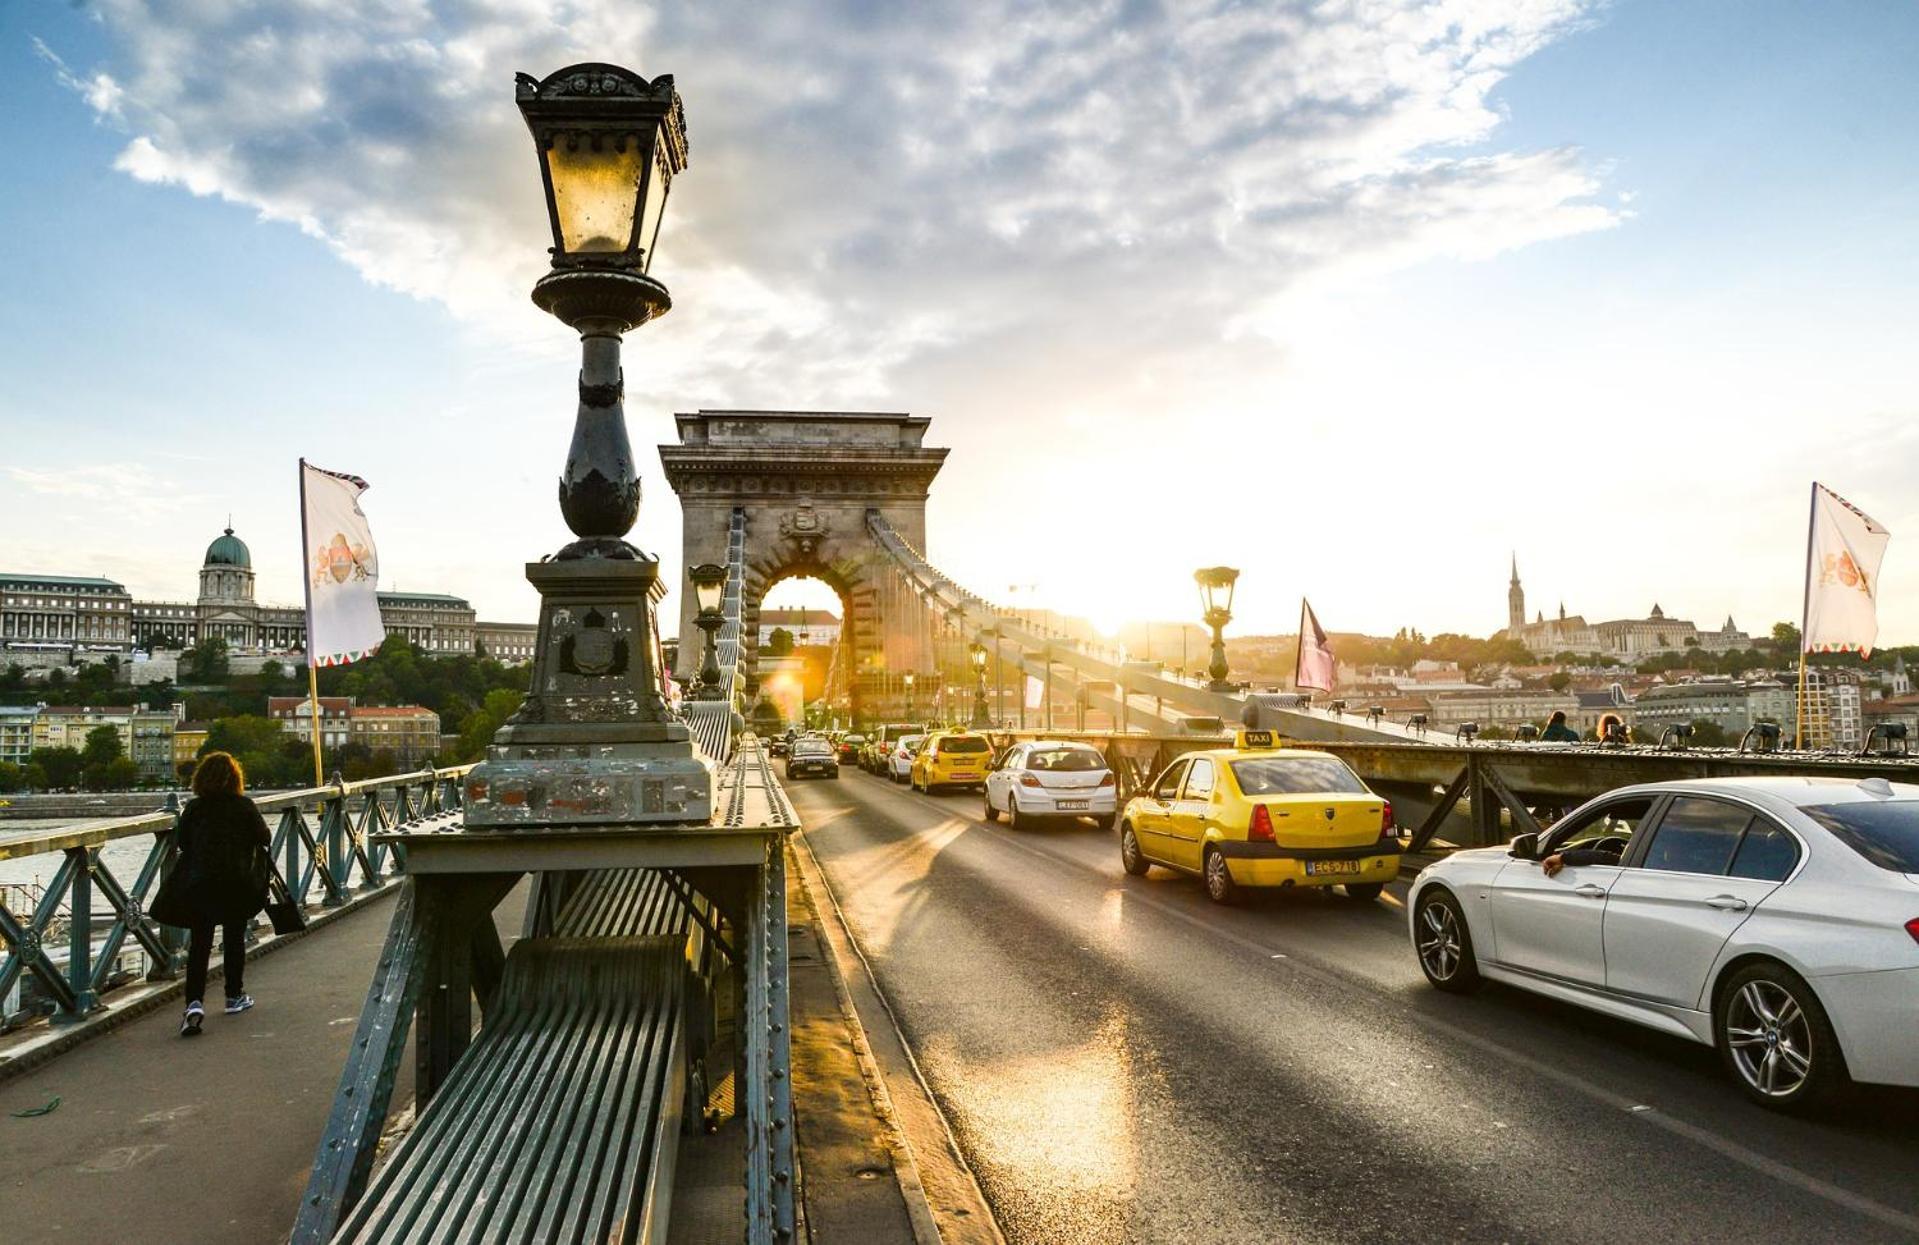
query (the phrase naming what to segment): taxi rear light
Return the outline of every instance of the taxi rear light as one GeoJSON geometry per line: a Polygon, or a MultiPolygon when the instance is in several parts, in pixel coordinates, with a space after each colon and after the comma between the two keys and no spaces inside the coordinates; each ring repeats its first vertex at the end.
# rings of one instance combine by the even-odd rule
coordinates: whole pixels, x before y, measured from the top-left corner
{"type": "Polygon", "coordinates": [[[1274,842],[1274,831],[1271,817],[1267,805],[1255,805],[1248,827],[1248,840],[1274,842]]]}
{"type": "Polygon", "coordinates": [[[1110,771],[1106,771],[1101,777],[1096,786],[1100,788],[1110,787],[1115,785],[1115,775],[1110,771]]]}
{"type": "Polygon", "coordinates": [[[1919,942],[1919,916],[1909,921],[1905,924],[1906,931],[1913,937],[1916,942],[1919,942]]]}
{"type": "Polygon", "coordinates": [[[1396,837],[1396,826],[1392,804],[1388,801],[1382,801],[1381,837],[1396,837]]]}

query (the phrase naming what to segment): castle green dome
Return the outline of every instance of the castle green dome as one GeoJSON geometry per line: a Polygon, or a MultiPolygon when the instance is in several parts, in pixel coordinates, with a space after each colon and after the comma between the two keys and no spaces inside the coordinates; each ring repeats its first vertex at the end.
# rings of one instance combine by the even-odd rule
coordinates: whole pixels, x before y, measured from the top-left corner
{"type": "Polygon", "coordinates": [[[208,546],[203,566],[230,566],[251,569],[250,552],[246,544],[234,535],[233,530],[229,527],[208,546]]]}

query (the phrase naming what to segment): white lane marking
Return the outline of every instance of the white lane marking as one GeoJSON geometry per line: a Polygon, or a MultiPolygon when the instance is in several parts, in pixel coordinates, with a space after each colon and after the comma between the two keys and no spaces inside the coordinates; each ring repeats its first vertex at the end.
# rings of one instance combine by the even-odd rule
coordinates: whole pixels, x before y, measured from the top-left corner
{"type": "MultiPolygon", "coordinates": [[[[1436,1032],[1526,1070],[1540,1078],[1645,1121],[1677,1137],[1691,1141],[1757,1173],[1903,1231],[1919,1235],[1919,1218],[1837,1185],[1594,1083],[1442,1020],[1420,1015],[1414,1023],[1430,1032],[1436,1032]]],[[[1218,926],[1152,896],[1129,893],[1129,900],[1246,950],[1268,958],[1280,958],[1259,942],[1218,926]]],[[[1036,857],[1105,878],[1106,870],[1072,858],[1048,852],[981,822],[973,827],[999,842],[1036,857]]],[[[1309,962],[1288,960],[1289,969],[1352,989],[1368,989],[1353,979],[1309,962]]],[[[1390,1002],[1390,994],[1375,991],[1380,1002],[1390,1002]]]]}

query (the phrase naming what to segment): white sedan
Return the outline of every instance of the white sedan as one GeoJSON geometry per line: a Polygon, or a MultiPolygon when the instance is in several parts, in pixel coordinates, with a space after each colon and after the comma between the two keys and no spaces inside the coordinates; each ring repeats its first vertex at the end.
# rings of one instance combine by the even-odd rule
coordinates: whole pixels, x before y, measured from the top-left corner
{"type": "Polygon", "coordinates": [[[1041,817],[1093,817],[1102,829],[1112,829],[1117,817],[1117,787],[1115,777],[1101,752],[1087,744],[1053,741],[1035,741],[1016,744],[1000,756],[984,783],[984,818],[995,822],[1003,812],[1016,830],[1041,817]]]}
{"type": "Polygon", "coordinates": [[[926,737],[923,733],[900,737],[891,747],[887,755],[885,773],[894,783],[904,784],[909,781],[914,761],[926,737]]]}
{"type": "Polygon", "coordinates": [[[1497,980],[1718,1048],[1727,1071],[1749,1096],[1768,1107],[1795,1107],[1828,1097],[1851,1080],[1919,1087],[1919,784],[1784,777],[1673,782],[1622,788],[1588,803],[1538,836],[1521,835],[1511,846],[1458,852],[1422,871],[1413,884],[1408,905],[1413,946],[1429,982],[1442,990],[1469,991],[1483,979],[1497,980]]]}

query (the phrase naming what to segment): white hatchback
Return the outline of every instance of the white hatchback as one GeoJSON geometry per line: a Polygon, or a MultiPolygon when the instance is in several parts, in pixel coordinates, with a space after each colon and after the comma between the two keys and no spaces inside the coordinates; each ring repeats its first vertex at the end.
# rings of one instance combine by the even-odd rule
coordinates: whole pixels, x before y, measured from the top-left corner
{"type": "Polygon", "coordinates": [[[1408,905],[1413,946],[1428,980],[1442,990],[1465,991],[1490,978],[1716,1047],[1735,1083],[1764,1106],[1791,1107],[1822,1099],[1852,1080],[1919,1087],[1919,784],[1784,777],[1671,782],[1623,788],[1589,802],[1536,837],[1523,834],[1508,847],[1457,852],[1422,871],[1413,884],[1408,905]]]}
{"type": "Polygon", "coordinates": [[[1015,830],[1040,817],[1092,817],[1102,829],[1112,829],[1117,815],[1117,789],[1115,777],[1101,752],[1087,744],[1054,741],[1037,741],[1015,744],[999,757],[984,784],[984,817],[993,822],[1004,812],[1015,830]]]}
{"type": "Polygon", "coordinates": [[[913,763],[926,737],[923,733],[900,737],[891,747],[886,759],[886,774],[894,783],[905,784],[910,780],[913,763]]]}

